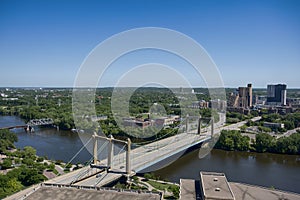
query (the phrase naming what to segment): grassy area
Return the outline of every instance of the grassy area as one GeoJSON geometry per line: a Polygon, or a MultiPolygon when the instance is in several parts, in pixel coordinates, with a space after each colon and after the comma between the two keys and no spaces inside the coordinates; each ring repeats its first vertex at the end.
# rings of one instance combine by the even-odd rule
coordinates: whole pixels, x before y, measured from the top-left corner
{"type": "Polygon", "coordinates": [[[147,183],[148,183],[156,189],[159,190],[163,191],[166,190],[172,193],[173,193],[173,197],[177,199],[179,198],[179,186],[172,184],[163,183],[157,182],[153,180],[148,180],[147,183]]]}
{"type": "Polygon", "coordinates": [[[152,180],[148,180],[147,183],[148,183],[155,188],[159,190],[165,191],[164,190],[169,188],[169,184],[164,183],[160,183],[152,180]]]}

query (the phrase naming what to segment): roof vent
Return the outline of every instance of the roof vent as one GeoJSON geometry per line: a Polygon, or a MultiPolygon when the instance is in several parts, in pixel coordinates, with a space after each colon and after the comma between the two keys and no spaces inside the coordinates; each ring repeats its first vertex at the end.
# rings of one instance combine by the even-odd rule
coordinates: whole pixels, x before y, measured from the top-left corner
{"type": "Polygon", "coordinates": [[[219,192],[220,190],[221,189],[217,187],[216,189],[215,187],[215,191],[219,192]]]}
{"type": "Polygon", "coordinates": [[[218,178],[214,178],[213,181],[218,181],[218,178]]]}

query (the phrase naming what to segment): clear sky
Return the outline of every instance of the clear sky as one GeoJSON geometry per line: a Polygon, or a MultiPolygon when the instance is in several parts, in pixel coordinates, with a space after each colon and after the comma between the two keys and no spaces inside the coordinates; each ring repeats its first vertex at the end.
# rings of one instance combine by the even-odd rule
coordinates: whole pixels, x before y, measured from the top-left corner
{"type": "MultiPolygon", "coordinates": [[[[30,1],[26,0],[0,0],[0,87],[20,86],[49,87],[71,87],[81,64],[90,51],[102,41],[115,34],[129,29],[141,27],[162,27],[177,30],[193,38],[205,48],[217,65],[222,76],[226,87],[244,86],[249,82],[255,87],[265,88],[268,83],[286,83],[289,88],[300,88],[300,0],[269,0],[233,1],[213,0],[207,1],[148,0],[130,1],[126,0],[112,1],[41,0],[30,1]]],[[[195,81],[194,86],[200,86],[195,81]]],[[[118,71],[117,67],[113,70],[118,71]]]]}

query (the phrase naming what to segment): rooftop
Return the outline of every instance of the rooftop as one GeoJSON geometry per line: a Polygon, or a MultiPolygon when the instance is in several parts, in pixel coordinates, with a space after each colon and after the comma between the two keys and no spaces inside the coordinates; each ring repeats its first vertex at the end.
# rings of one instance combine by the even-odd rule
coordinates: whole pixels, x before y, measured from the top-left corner
{"type": "Polygon", "coordinates": [[[249,200],[255,199],[256,200],[270,200],[279,199],[294,200],[298,200],[300,199],[300,195],[298,194],[272,189],[256,186],[246,184],[230,182],[230,185],[232,189],[236,198],[236,199],[249,200]]]}
{"type": "Polygon", "coordinates": [[[200,172],[200,181],[196,180],[186,179],[180,179],[180,199],[183,200],[221,200],[233,199],[242,200],[272,200],[277,199],[300,200],[300,194],[283,191],[257,186],[240,183],[231,182],[227,182],[226,176],[222,173],[204,172],[200,172]],[[214,188],[218,188],[219,191],[215,191],[214,188]],[[203,193],[206,195],[203,197],[203,193]]]}
{"type": "Polygon", "coordinates": [[[200,172],[200,179],[202,186],[202,188],[204,199],[212,199],[219,200],[217,199],[228,200],[235,200],[234,194],[233,193],[228,182],[224,173],[206,172],[200,172]]]}
{"type": "Polygon", "coordinates": [[[186,179],[180,179],[180,196],[184,197],[185,200],[196,200],[197,193],[195,189],[196,187],[197,189],[196,184],[197,181],[196,180],[186,179]]]}
{"type": "Polygon", "coordinates": [[[50,184],[48,185],[42,184],[39,186],[34,188],[30,188],[24,193],[20,192],[16,194],[6,198],[7,200],[14,199],[37,200],[37,199],[50,200],[54,199],[57,200],[72,200],[93,199],[110,200],[115,199],[130,200],[134,199],[135,200],[160,200],[162,196],[158,193],[154,193],[146,191],[138,191],[118,189],[105,188],[95,187],[87,187],[60,185],[50,184]]]}

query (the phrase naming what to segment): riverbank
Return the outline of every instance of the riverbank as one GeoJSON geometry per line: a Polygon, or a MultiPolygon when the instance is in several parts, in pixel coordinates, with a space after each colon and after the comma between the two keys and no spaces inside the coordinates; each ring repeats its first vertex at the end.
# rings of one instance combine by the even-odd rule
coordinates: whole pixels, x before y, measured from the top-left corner
{"type": "Polygon", "coordinates": [[[300,155],[300,130],[286,137],[281,137],[277,139],[266,133],[259,133],[255,135],[255,139],[250,141],[249,137],[241,134],[241,132],[236,130],[222,130],[219,139],[214,148],[232,151],[236,150],[239,151],[249,151],[261,153],[267,152],[270,153],[286,154],[293,155],[300,155]]]}
{"type": "MultiPolygon", "coordinates": [[[[300,179],[299,171],[300,167],[300,155],[289,155],[265,153],[230,151],[226,151],[214,149],[204,158],[199,160],[198,149],[187,154],[165,167],[154,172],[158,176],[169,181],[179,183],[179,178],[198,178],[199,170],[210,171],[225,172],[230,179],[235,182],[241,182],[268,187],[274,187],[278,189],[300,193],[300,188],[296,187],[300,179]]],[[[18,135],[19,141],[15,144],[17,148],[23,148],[26,146],[33,146],[37,151],[37,156],[43,156],[47,155],[48,159],[53,160],[61,160],[66,163],[70,161],[73,157],[82,147],[83,143],[81,139],[87,135],[85,134],[81,135],[67,131],[44,128],[37,128],[35,133],[26,133],[22,130],[13,130],[16,135],[18,135]]],[[[84,148],[72,162],[74,164],[79,163],[83,163],[92,157],[89,151],[92,147],[87,146],[88,150],[84,148]]],[[[15,120],[19,120],[19,118],[12,117],[6,118],[1,120],[12,123],[15,120]]],[[[115,150],[117,154],[121,148],[116,147],[115,150]]],[[[107,155],[105,150],[103,154],[107,155]]]]}

